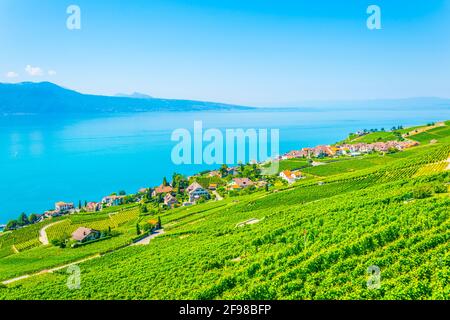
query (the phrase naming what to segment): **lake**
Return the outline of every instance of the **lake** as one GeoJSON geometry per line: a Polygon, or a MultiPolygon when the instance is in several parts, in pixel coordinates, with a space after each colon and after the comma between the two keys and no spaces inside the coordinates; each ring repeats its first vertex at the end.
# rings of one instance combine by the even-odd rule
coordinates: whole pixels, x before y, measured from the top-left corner
{"type": "Polygon", "coordinates": [[[303,147],[333,143],[358,130],[383,127],[389,129],[395,125],[411,126],[439,120],[450,119],[450,109],[429,110],[425,108],[418,111],[361,111],[357,110],[308,112],[297,110],[259,110],[251,111],[146,113],[87,118],[79,116],[75,117],[9,116],[0,116],[0,164],[1,180],[0,223],[4,223],[24,212],[28,214],[33,212],[40,213],[53,207],[56,201],[78,202],[99,201],[103,196],[122,190],[133,193],[142,187],[159,185],[164,176],[171,177],[174,171],[189,175],[208,168],[219,167],[204,165],[175,165],[171,159],[171,152],[175,143],[170,139],[173,129],[184,128],[192,132],[194,121],[201,120],[205,128],[217,128],[221,130],[228,128],[278,128],[280,133],[280,149],[282,153],[303,147]]]}

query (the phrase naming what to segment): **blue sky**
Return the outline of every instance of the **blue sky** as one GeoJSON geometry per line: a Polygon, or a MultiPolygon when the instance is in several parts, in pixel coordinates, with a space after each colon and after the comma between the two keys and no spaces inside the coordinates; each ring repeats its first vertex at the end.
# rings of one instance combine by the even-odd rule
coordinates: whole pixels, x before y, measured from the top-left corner
{"type": "Polygon", "coordinates": [[[399,0],[286,1],[250,0],[160,0],[125,1],[111,0],[0,0],[0,82],[49,81],[87,93],[107,94],[141,92],[157,97],[197,99],[260,106],[290,105],[307,100],[325,100],[391,98],[426,96],[450,97],[450,0],[413,1],[399,0]],[[66,28],[66,7],[76,3],[81,9],[81,30],[71,31],[66,28]],[[366,27],[367,7],[376,3],[381,9],[382,30],[370,30],[366,27]]]}

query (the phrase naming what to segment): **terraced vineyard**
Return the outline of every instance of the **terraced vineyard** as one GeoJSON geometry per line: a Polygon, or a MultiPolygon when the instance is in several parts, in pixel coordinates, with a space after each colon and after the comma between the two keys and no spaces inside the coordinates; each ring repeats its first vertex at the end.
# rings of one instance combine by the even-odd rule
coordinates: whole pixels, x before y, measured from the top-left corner
{"type": "MultiPolygon", "coordinates": [[[[348,162],[337,166],[350,166],[360,160],[365,162],[355,166],[356,170],[337,170],[333,161],[321,167],[330,166],[329,174],[315,175],[289,186],[239,197],[172,210],[160,215],[166,234],[152,240],[151,245],[125,247],[93,260],[81,263],[82,285],[80,290],[68,290],[66,271],[37,276],[0,288],[0,299],[450,299],[450,172],[446,166],[450,153],[450,143],[439,142],[423,145],[397,154],[372,159],[342,160],[348,162]],[[382,274],[378,288],[367,286],[371,276],[367,270],[372,267],[378,268],[382,274]]],[[[66,221],[49,228],[57,236],[79,224],[98,223],[105,227],[108,221],[131,237],[139,211],[135,209],[84,221],[82,215],[76,217],[77,221],[66,221]]],[[[33,264],[39,255],[42,259],[50,259],[41,248],[36,248],[0,259],[0,276],[4,279],[8,274],[1,264],[24,270],[24,259],[11,260],[13,256],[28,257],[33,264]]],[[[86,245],[84,255],[95,251],[86,245]]]]}

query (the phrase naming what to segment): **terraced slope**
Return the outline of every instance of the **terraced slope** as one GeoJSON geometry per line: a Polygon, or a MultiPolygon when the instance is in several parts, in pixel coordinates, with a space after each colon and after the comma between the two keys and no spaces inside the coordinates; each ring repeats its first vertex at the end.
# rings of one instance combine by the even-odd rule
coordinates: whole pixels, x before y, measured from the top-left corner
{"type": "MultiPolygon", "coordinates": [[[[146,247],[128,247],[80,264],[82,279],[81,290],[69,290],[66,286],[68,275],[64,270],[27,279],[0,289],[0,299],[446,299],[450,298],[450,200],[448,186],[450,179],[448,168],[442,165],[450,156],[450,144],[441,141],[437,143],[414,148],[394,156],[389,160],[361,166],[356,170],[348,172],[335,170],[329,174],[313,177],[277,191],[262,191],[250,195],[173,210],[161,217],[166,232],[146,247]],[[380,289],[371,289],[366,285],[369,278],[367,271],[373,265],[381,270],[380,289]],[[248,224],[242,223],[250,220],[256,223],[248,224]]],[[[0,259],[0,274],[5,275],[5,260],[10,268],[23,268],[19,259],[9,260],[15,255],[0,259]]],[[[29,260],[31,254],[35,249],[27,251],[29,260]]]]}

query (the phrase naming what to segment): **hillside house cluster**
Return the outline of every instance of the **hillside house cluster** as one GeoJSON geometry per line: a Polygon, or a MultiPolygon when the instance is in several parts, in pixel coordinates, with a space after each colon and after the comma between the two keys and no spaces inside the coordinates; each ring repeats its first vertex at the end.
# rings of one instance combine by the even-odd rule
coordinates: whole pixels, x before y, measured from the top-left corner
{"type": "Polygon", "coordinates": [[[296,158],[310,158],[333,157],[345,155],[353,156],[356,155],[373,152],[386,152],[392,149],[397,150],[403,150],[418,145],[419,143],[414,141],[410,141],[395,141],[381,142],[367,143],[345,144],[333,146],[326,145],[322,146],[318,146],[311,148],[303,148],[299,150],[294,150],[282,155],[279,159],[284,160],[296,158]]]}

